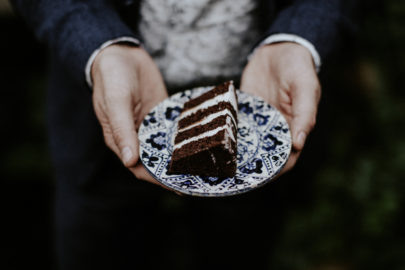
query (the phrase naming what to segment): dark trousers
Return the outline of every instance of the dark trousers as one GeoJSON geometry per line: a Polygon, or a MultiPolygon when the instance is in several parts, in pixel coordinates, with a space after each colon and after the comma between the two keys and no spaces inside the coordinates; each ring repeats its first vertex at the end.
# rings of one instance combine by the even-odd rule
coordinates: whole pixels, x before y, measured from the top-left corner
{"type": "Polygon", "coordinates": [[[272,251],[282,228],[284,209],[279,192],[279,183],[272,183],[256,191],[228,198],[195,198],[187,196],[180,197],[170,192],[132,178],[122,190],[114,187],[119,179],[111,179],[110,184],[92,191],[68,190],[61,187],[57,191],[56,210],[58,260],[61,269],[148,269],[152,268],[185,269],[205,269],[218,266],[237,268],[255,266],[265,270],[272,257],[272,251]]]}
{"type": "Polygon", "coordinates": [[[136,179],[104,144],[103,137],[92,107],[90,92],[84,88],[76,85],[63,75],[63,71],[57,65],[52,68],[48,107],[50,139],[50,146],[57,178],[55,206],[57,258],[59,269],[141,269],[154,267],[174,269],[203,269],[214,266],[233,267],[237,268],[257,266],[264,269],[271,259],[273,248],[282,229],[286,205],[290,200],[289,186],[293,185],[290,179],[297,179],[286,176],[255,191],[242,195],[225,198],[198,198],[186,196],[181,197],[163,189],[136,179]]]}

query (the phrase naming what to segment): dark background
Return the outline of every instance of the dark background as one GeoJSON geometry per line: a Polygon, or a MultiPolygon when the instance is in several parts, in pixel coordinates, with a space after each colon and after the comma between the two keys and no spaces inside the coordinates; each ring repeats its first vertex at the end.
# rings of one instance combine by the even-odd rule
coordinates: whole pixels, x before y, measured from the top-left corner
{"type": "MultiPolygon", "coordinates": [[[[311,136],[302,157],[293,172],[279,179],[283,184],[271,183],[262,189],[280,188],[283,204],[283,227],[277,232],[273,251],[269,258],[268,269],[405,269],[404,195],[405,185],[405,91],[404,87],[405,69],[405,2],[401,0],[375,1],[361,3],[356,13],[357,32],[346,40],[344,45],[326,62],[320,75],[323,87],[323,94],[317,127],[311,136]]],[[[52,214],[54,179],[48,151],[45,121],[45,98],[47,58],[46,48],[36,41],[26,25],[11,12],[7,1],[1,0],[0,5],[0,30],[2,37],[0,44],[1,73],[0,128],[2,132],[0,160],[2,222],[1,241],[6,256],[0,263],[0,269],[17,269],[28,266],[40,269],[55,269],[52,214]]],[[[187,199],[167,196],[167,204],[174,213],[186,203],[187,199]]],[[[264,205],[256,205],[263,210],[257,212],[272,217],[264,205]]],[[[162,207],[162,214],[167,215],[168,208],[162,207]]]]}

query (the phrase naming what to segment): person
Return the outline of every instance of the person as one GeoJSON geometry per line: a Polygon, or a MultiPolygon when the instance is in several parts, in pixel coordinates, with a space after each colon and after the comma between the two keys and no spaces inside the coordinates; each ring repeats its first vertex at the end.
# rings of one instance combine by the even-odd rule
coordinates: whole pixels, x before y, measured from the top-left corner
{"type": "MultiPolygon", "coordinates": [[[[55,0],[13,0],[12,4],[32,28],[38,38],[49,46],[50,56],[48,103],[47,112],[51,153],[57,180],[55,206],[57,249],[61,269],[130,268],[151,263],[153,257],[149,252],[156,249],[159,255],[168,252],[174,257],[173,251],[159,249],[163,239],[170,241],[175,225],[169,222],[172,230],[166,234],[158,233],[159,225],[168,222],[155,214],[164,192],[145,182],[159,184],[144,168],[139,161],[137,130],[144,116],[157,104],[176,91],[198,85],[210,85],[230,78],[240,83],[240,89],[261,97],[281,111],[289,123],[292,133],[293,151],[283,172],[290,170],[295,164],[316,121],[317,108],[321,93],[317,72],[321,63],[336,43],[345,17],[342,1],[337,0],[263,1],[256,0],[146,1],[117,0],[113,1],[55,0]]],[[[208,225],[193,221],[188,227],[208,225]]],[[[235,240],[229,236],[227,249],[235,240]]],[[[184,234],[185,245],[192,245],[184,234]]],[[[232,221],[240,222],[236,214],[232,221]]],[[[195,211],[189,209],[196,220],[195,211]]],[[[191,205],[196,203],[186,198],[191,205]]]]}

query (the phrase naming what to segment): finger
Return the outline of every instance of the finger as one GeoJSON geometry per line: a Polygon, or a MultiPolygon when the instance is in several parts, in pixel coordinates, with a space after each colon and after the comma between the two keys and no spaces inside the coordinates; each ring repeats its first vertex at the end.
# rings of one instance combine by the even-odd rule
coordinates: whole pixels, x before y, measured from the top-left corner
{"type": "Polygon", "coordinates": [[[137,178],[151,183],[162,186],[164,186],[159,182],[145,169],[143,165],[139,163],[134,167],[130,168],[130,169],[134,174],[137,178]]]}
{"type": "Polygon", "coordinates": [[[287,162],[281,171],[278,175],[277,177],[292,169],[295,165],[301,153],[301,151],[297,151],[293,150],[291,153],[287,162]]]}
{"type": "Polygon", "coordinates": [[[177,191],[175,191],[164,185],[158,181],[149,173],[148,172],[143,165],[139,163],[134,167],[129,169],[131,170],[131,171],[138,179],[143,180],[162,187],[165,189],[172,191],[179,195],[183,195],[177,191]]]}
{"type": "Polygon", "coordinates": [[[248,79],[244,81],[245,83],[241,85],[241,90],[247,93],[257,96],[261,98],[267,103],[275,107],[280,110],[279,102],[277,102],[277,93],[276,93],[274,85],[272,85],[267,82],[261,82],[261,80],[256,81],[249,79],[248,79]]]}
{"type": "Polygon", "coordinates": [[[143,120],[146,115],[157,105],[168,97],[165,87],[164,86],[158,89],[162,89],[161,90],[153,92],[149,91],[149,93],[140,93],[143,95],[142,98],[142,106],[137,106],[139,107],[135,108],[137,112],[136,124],[137,128],[139,127],[143,120]]]}
{"type": "Polygon", "coordinates": [[[257,63],[256,59],[252,59],[245,68],[242,75],[241,80],[240,89],[245,92],[252,94],[256,94],[260,92],[262,92],[262,88],[267,86],[267,81],[268,73],[263,71],[264,70],[260,70],[260,63],[257,63]]]}
{"type": "Polygon", "coordinates": [[[240,89],[245,92],[253,94],[260,92],[261,88],[262,88],[266,85],[266,81],[264,76],[259,76],[255,73],[251,72],[252,71],[248,69],[247,68],[243,74],[240,86],[240,89]]]}
{"type": "Polygon", "coordinates": [[[307,137],[315,125],[316,121],[317,108],[318,106],[320,95],[320,89],[319,84],[315,83],[302,84],[297,88],[293,90],[292,103],[292,123],[291,127],[293,143],[293,148],[297,151],[301,151],[303,148],[307,137]]]}
{"type": "Polygon", "coordinates": [[[114,141],[111,129],[107,115],[105,113],[106,109],[105,108],[105,104],[104,99],[97,96],[95,91],[93,91],[93,101],[95,112],[101,126],[105,143],[117,156],[120,156],[120,152],[114,141]]]}
{"type": "Polygon", "coordinates": [[[266,65],[264,65],[262,59],[254,57],[249,62],[243,72],[241,80],[240,89],[245,92],[253,95],[261,97],[266,102],[280,109],[278,105],[277,98],[277,93],[278,87],[275,82],[274,78],[271,78],[272,74],[268,70],[266,65]]]}
{"type": "Polygon", "coordinates": [[[157,70],[155,78],[157,77],[154,81],[149,84],[147,84],[145,89],[139,93],[138,94],[142,100],[142,106],[139,106],[139,113],[136,114],[138,122],[142,121],[146,114],[148,114],[151,110],[153,108],[168,97],[167,91],[160,74],[157,70]]]}
{"type": "Polygon", "coordinates": [[[108,91],[111,93],[115,93],[105,97],[106,102],[106,111],[113,140],[119,156],[125,166],[130,167],[135,166],[139,158],[139,152],[138,147],[139,145],[137,133],[136,133],[132,107],[132,99],[130,98],[130,94],[126,95],[117,91],[108,91]]]}

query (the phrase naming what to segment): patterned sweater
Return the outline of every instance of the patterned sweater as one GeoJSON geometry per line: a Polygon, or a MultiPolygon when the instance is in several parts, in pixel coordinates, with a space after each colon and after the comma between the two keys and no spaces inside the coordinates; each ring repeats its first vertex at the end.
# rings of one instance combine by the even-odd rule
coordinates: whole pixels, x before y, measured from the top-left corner
{"type": "Polygon", "coordinates": [[[140,11],[141,17],[139,25],[139,31],[143,39],[143,44],[158,65],[166,82],[168,89],[190,87],[188,86],[213,84],[224,79],[238,79],[246,62],[249,52],[262,35],[258,28],[258,6],[256,0],[200,0],[196,1],[186,0],[150,0],[142,1],[140,11]]]}

